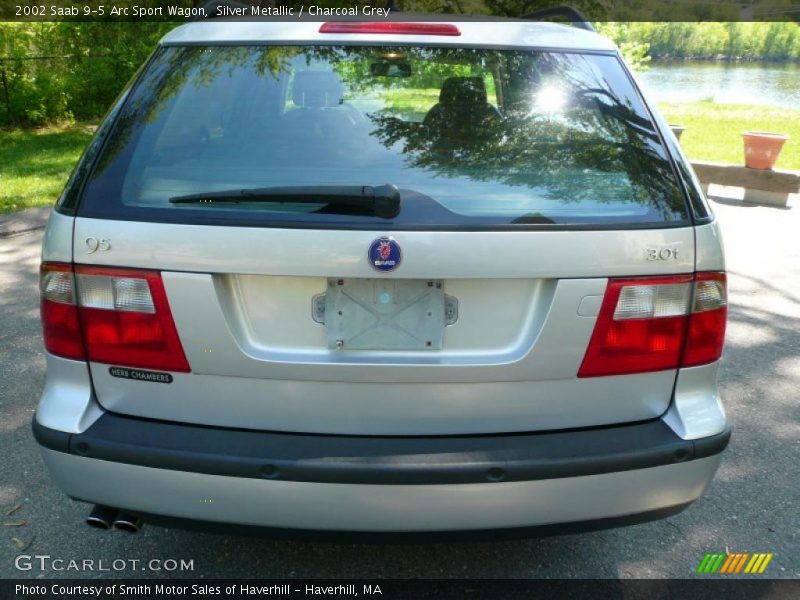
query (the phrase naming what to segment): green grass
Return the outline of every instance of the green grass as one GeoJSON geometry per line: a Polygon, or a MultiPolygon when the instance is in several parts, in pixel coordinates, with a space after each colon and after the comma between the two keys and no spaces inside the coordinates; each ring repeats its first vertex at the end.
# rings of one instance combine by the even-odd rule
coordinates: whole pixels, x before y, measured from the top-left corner
{"type": "Polygon", "coordinates": [[[93,128],[85,125],[71,125],[23,130],[0,130],[0,213],[13,212],[37,206],[52,205],[58,197],[83,150],[91,138],[93,128]]]}
{"type": "Polygon", "coordinates": [[[742,165],[744,161],[743,145],[741,133],[747,131],[756,131],[788,134],[790,138],[784,146],[776,164],[776,169],[800,170],[800,111],[781,108],[744,105],[722,105],[711,102],[699,102],[695,103],[663,103],[658,106],[669,123],[683,125],[687,128],[680,140],[682,147],[690,159],[704,160],[742,165]]]}
{"type": "Polygon", "coordinates": [[[431,88],[432,89],[408,89],[388,90],[383,93],[382,97],[392,112],[417,116],[420,118],[424,117],[428,110],[438,102],[440,90],[431,88]]]}
{"type": "MultiPolygon", "coordinates": [[[[85,124],[26,130],[0,130],[0,213],[13,212],[27,208],[53,204],[62,190],[71,171],[85,146],[91,138],[93,128],[85,124]]],[[[691,159],[706,160],[743,165],[743,147],[740,133],[748,130],[787,133],[791,138],[784,147],[776,166],[781,169],[800,170],[800,110],[796,110],[740,105],[721,105],[710,102],[692,103],[666,103],[659,106],[669,122],[687,126],[680,142],[691,159]]],[[[438,91],[420,90],[415,94],[393,94],[392,103],[395,110],[414,112],[424,111],[437,100],[438,91]]]]}

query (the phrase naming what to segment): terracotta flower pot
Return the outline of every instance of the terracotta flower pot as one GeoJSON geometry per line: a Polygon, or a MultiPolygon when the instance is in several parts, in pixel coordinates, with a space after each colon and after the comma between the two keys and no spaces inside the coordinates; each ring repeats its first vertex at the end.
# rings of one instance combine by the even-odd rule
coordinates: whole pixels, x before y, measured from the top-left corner
{"type": "Polygon", "coordinates": [[[790,138],[786,135],[758,132],[743,132],[743,136],[745,152],[745,163],[748,168],[767,170],[772,169],[777,159],[784,144],[790,138]]]}
{"type": "Polygon", "coordinates": [[[680,140],[682,133],[686,130],[685,126],[677,124],[670,124],[669,126],[671,129],[677,140],[680,140]]]}

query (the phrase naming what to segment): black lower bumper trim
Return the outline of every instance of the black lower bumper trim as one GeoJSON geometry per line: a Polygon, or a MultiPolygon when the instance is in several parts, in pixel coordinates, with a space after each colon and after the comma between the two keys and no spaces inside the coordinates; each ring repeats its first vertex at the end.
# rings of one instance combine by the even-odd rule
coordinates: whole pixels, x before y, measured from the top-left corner
{"type": "Polygon", "coordinates": [[[37,441],[47,448],[91,458],[148,467],[235,477],[330,483],[422,485],[525,481],[583,476],[669,465],[719,453],[726,447],[730,436],[729,429],[715,436],[695,441],[681,439],[660,419],[632,424],[586,429],[514,434],[423,437],[351,436],[283,433],[220,428],[149,420],[106,412],[85,433],[68,435],[41,426],[34,417],[33,429],[37,441]]]}

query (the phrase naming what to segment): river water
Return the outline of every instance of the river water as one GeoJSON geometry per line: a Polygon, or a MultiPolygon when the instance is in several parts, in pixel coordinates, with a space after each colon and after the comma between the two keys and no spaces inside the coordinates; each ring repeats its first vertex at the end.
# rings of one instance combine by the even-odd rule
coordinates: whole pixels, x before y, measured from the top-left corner
{"type": "Polygon", "coordinates": [[[786,107],[800,110],[800,63],[747,63],[667,61],[652,62],[648,71],[638,74],[639,79],[652,97],[658,101],[685,102],[708,100],[723,104],[751,104],[786,107]]]}

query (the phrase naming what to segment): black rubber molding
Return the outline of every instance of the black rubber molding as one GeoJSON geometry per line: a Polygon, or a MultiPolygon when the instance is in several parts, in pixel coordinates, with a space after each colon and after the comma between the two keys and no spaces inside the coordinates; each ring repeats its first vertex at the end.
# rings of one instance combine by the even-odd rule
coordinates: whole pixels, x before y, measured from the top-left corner
{"type": "Polygon", "coordinates": [[[693,441],[682,440],[660,419],[632,424],[585,429],[513,434],[428,437],[385,437],[297,434],[220,428],[151,420],[106,413],[82,434],[67,434],[43,427],[34,419],[33,428],[36,439],[44,447],[89,458],[156,468],[235,477],[330,483],[418,485],[525,481],[583,476],[668,465],[713,455],[722,451],[729,444],[730,428],[715,436],[693,441]]]}

